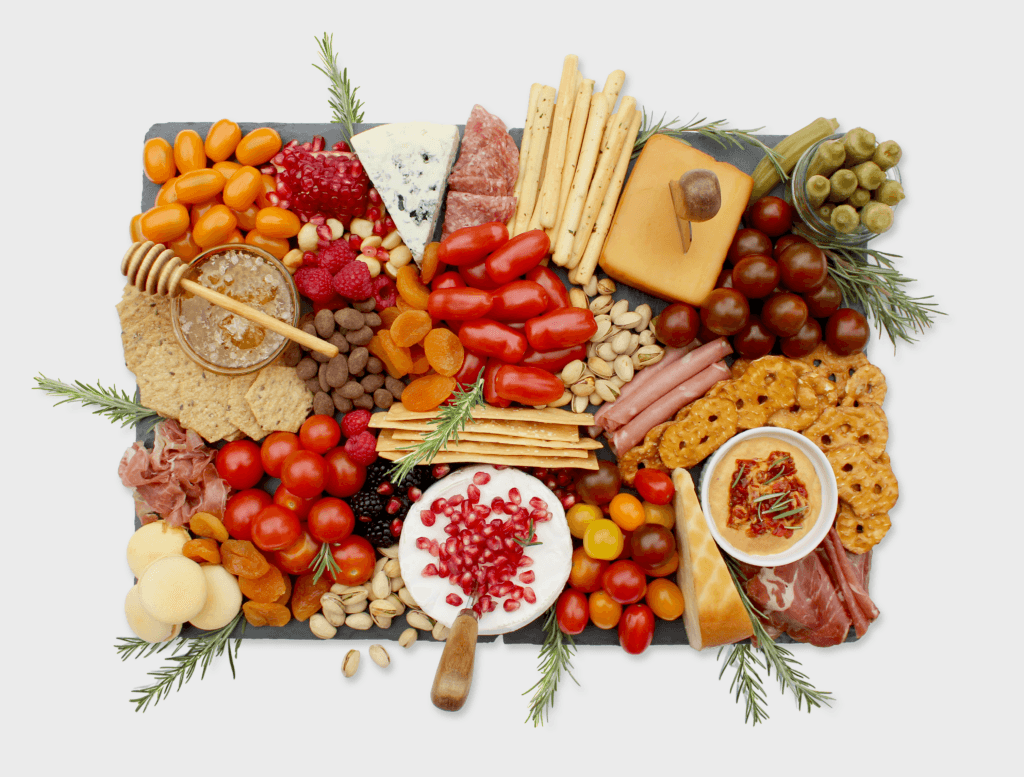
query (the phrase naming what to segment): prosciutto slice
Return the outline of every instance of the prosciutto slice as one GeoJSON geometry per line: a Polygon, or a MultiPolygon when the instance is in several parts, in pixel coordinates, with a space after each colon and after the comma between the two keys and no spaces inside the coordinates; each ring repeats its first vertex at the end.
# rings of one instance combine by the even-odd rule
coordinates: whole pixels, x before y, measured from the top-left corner
{"type": "Polygon", "coordinates": [[[196,512],[204,511],[222,517],[229,487],[217,474],[214,462],[217,450],[207,445],[197,433],[183,429],[175,420],[166,420],[155,427],[154,449],[150,450],[135,442],[124,454],[117,470],[123,485],[132,489],[136,505],[136,513],[143,525],[162,518],[175,527],[186,524],[196,512]]]}

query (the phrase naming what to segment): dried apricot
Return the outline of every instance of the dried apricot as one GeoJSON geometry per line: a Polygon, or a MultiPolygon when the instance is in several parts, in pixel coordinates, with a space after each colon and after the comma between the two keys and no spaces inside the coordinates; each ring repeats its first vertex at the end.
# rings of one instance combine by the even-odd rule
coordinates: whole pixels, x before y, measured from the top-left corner
{"type": "Polygon", "coordinates": [[[425,337],[423,344],[425,355],[431,367],[439,374],[445,376],[454,376],[462,366],[465,354],[464,348],[458,336],[452,331],[442,328],[438,328],[430,331],[425,337]]]}
{"type": "Polygon", "coordinates": [[[276,603],[264,603],[252,601],[247,601],[241,606],[248,622],[252,627],[271,626],[280,627],[285,625],[291,620],[291,613],[287,607],[276,603]]]}
{"type": "Polygon", "coordinates": [[[282,576],[285,583],[285,591],[275,602],[288,607],[291,598],[293,587],[292,577],[288,574],[283,574],[282,576]]]}
{"type": "Polygon", "coordinates": [[[439,261],[439,250],[440,243],[436,242],[430,242],[425,248],[422,261],[420,267],[420,278],[423,284],[429,284],[438,273],[443,271],[442,265],[439,261]]]}
{"type": "Polygon", "coordinates": [[[242,593],[250,600],[266,603],[275,603],[285,592],[287,587],[284,580],[284,575],[277,567],[270,565],[267,572],[259,578],[250,578],[240,577],[238,581],[242,593]]]}
{"type": "Polygon", "coordinates": [[[420,342],[431,330],[432,326],[431,316],[424,310],[410,310],[400,314],[389,328],[392,338],[396,345],[408,347],[420,342]]]}
{"type": "Polygon", "coordinates": [[[182,554],[186,557],[198,563],[204,563],[219,564],[221,557],[217,542],[214,539],[206,538],[188,540],[182,548],[182,554]]]}
{"type": "Polygon", "coordinates": [[[411,382],[404,390],[402,396],[402,402],[406,409],[415,412],[427,412],[435,409],[450,396],[457,384],[453,377],[441,375],[427,375],[411,382]]]}
{"type": "Polygon", "coordinates": [[[219,518],[210,513],[201,511],[196,513],[190,520],[189,525],[189,529],[191,533],[200,537],[211,538],[219,542],[223,542],[229,539],[229,534],[226,528],[219,518]]]}
{"type": "Polygon", "coordinates": [[[421,282],[417,268],[410,264],[399,268],[396,277],[396,286],[399,294],[412,308],[426,311],[430,290],[421,282]]]}
{"type": "Polygon", "coordinates": [[[418,308],[413,307],[410,303],[403,298],[399,296],[396,301],[396,305],[397,309],[400,313],[406,312],[412,310],[417,310],[418,308]]]}
{"type": "Polygon", "coordinates": [[[313,582],[314,573],[307,573],[296,578],[291,600],[291,610],[297,620],[304,621],[320,610],[320,597],[331,589],[332,581],[329,575],[322,575],[318,581],[313,582]]]}
{"type": "Polygon", "coordinates": [[[404,348],[395,344],[389,331],[382,329],[373,336],[367,347],[370,353],[382,360],[389,375],[395,378],[400,378],[409,373],[413,366],[411,355],[408,348],[404,348]]]}
{"type": "Polygon", "coordinates": [[[390,329],[394,322],[403,311],[396,307],[387,307],[379,312],[383,328],[390,329]]]}
{"type": "Polygon", "coordinates": [[[254,578],[259,578],[266,574],[270,565],[264,556],[250,541],[230,539],[221,544],[222,564],[227,571],[239,577],[254,578]]]}
{"type": "Polygon", "coordinates": [[[412,367],[409,374],[416,375],[424,375],[430,372],[431,368],[422,346],[418,344],[410,347],[410,353],[412,360],[412,367]]]}

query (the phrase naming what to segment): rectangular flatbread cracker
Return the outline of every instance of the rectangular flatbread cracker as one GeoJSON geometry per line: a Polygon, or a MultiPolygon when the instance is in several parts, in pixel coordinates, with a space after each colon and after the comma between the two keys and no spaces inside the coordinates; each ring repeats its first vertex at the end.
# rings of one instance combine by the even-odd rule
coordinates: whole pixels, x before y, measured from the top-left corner
{"type": "MultiPolygon", "coordinates": [[[[479,463],[523,467],[570,468],[593,470],[599,469],[596,454],[590,450],[586,459],[575,459],[553,456],[528,456],[473,453],[443,452],[439,453],[429,461],[419,462],[423,464],[444,463],[479,463]]],[[[378,454],[385,459],[394,461],[407,454],[400,451],[383,451],[378,454]]]]}
{"type": "MultiPolygon", "coordinates": [[[[536,446],[511,446],[500,443],[466,441],[461,439],[457,442],[449,441],[445,450],[449,452],[509,455],[538,456],[555,456],[576,459],[585,459],[588,455],[587,450],[564,448],[543,448],[536,446]]],[[[376,449],[378,453],[386,451],[400,451],[407,452],[414,449],[417,445],[415,441],[394,439],[393,430],[385,429],[378,435],[376,449]]]]}
{"type": "MultiPolygon", "coordinates": [[[[523,421],[505,421],[484,419],[467,422],[464,429],[468,431],[522,437],[528,439],[548,439],[563,442],[579,442],[578,428],[574,426],[538,423],[523,421]]],[[[388,428],[418,431],[433,431],[437,425],[426,420],[399,420],[387,418],[387,413],[380,412],[371,416],[369,427],[380,429],[388,428]]]]}
{"type": "MultiPolygon", "coordinates": [[[[558,408],[546,408],[538,410],[533,408],[504,408],[481,405],[473,409],[473,420],[495,420],[518,421],[577,426],[591,426],[594,422],[594,415],[585,413],[576,413],[558,408]]],[[[437,411],[423,412],[408,411],[401,402],[392,405],[386,416],[391,420],[418,420],[437,418],[437,411]]]]}
{"type": "MultiPolygon", "coordinates": [[[[499,444],[511,446],[528,446],[542,448],[585,450],[599,450],[604,446],[600,441],[590,438],[582,438],[577,442],[563,442],[552,440],[527,438],[510,435],[463,431],[459,435],[459,442],[467,441],[499,444]]],[[[418,441],[423,439],[425,433],[404,429],[392,429],[392,436],[394,440],[418,441]]]]}

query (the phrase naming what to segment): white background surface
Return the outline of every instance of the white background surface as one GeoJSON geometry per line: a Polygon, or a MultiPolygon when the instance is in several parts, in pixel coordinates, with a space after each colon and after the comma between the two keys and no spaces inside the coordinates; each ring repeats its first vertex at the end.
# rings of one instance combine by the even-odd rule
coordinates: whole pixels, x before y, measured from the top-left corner
{"type": "Polygon", "coordinates": [[[75,765],[114,774],[182,771],[326,773],[353,768],[439,772],[457,755],[494,774],[564,771],[603,774],[815,769],[831,774],[991,768],[1016,753],[1021,685],[1018,544],[1020,533],[1019,466],[1005,458],[1006,442],[1019,436],[1021,241],[1005,233],[1019,228],[1020,102],[1019,11],[995,3],[869,4],[676,3],[664,17],[630,4],[483,3],[443,4],[417,3],[22,3],[6,13],[2,67],[4,332],[10,357],[4,369],[4,683],[3,757],[12,774],[49,773],[75,765]],[[785,134],[824,114],[898,140],[906,150],[901,169],[908,194],[893,230],[875,245],[904,256],[899,266],[948,313],[916,346],[873,343],[870,356],[888,376],[889,448],[902,491],[890,534],[876,554],[871,591],[883,614],[863,642],[826,650],[797,648],[811,680],[838,698],[832,710],[801,713],[768,682],[771,721],[752,730],[719,678],[715,654],[658,646],[637,659],[616,648],[585,648],[573,661],[580,686],[563,685],[548,727],[527,726],[524,692],[536,679],[536,647],[489,646],[480,650],[471,700],[460,714],[441,714],[427,699],[440,647],[391,648],[393,665],[383,672],[366,658],[367,642],[246,643],[233,682],[225,661],[144,715],[133,712],[127,697],[157,663],[119,662],[112,644],[127,631],[121,604],[131,581],[123,553],[131,528],[131,499],[116,477],[116,465],[133,434],[30,390],[33,374],[132,387],[123,364],[114,305],[122,287],[116,266],[128,243],[128,220],[139,208],[142,137],[152,123],[175,120],[327,121],[327,81],[311,67],[322,31],[330,31],[372,121],[463,122],[475,101],[520,127],[532,81],[556,85],[565,53],[578,53],[583,73],[601,83],[613,68],[627,71],[626,88],[650,113],[728,119],[732,126],[785,134]],[[341,678],[339,662],[352,644],[363,649],[363,665],[354,681],[341,678]]]}

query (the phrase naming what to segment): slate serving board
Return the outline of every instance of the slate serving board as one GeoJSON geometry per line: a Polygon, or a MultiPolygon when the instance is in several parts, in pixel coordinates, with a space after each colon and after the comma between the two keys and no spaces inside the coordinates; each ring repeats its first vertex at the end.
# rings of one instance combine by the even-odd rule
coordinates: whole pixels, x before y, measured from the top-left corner
{"type": "MultiPolygon", "coordinates": [[[[722,145],[714,140],[692,132],[686,137],[692,146],[750,174],[764,154],[759,148],[745,144],[741,147],[732,144],[722,145]]],[[[342,139],[339,124],[305,124],[272,122],[240,123],[243,135],[258,127],[269,126],[277,130],[286,143],[293,138],[305,143],[315,135],[324,136],[327,149],[342,139]]],[[[316,639],[309,630],[308,623],[293,620],[285,626],[256,628],[246,625],[244,637],[263,639],[316,639]]],[[[172,144],[179,131],[193,129],[203,138],[213,121],[201,122],[172,122],[155,124],[146,133],[145,140],[161,136],[172,144]]],[[[366,633],[342,627],[335,639],[396,639],[407,626],[403,615],[395,619],[391,629],[382,630],[375,627],[366,633]]],[[[653,644],[688,644],[682,619],[672,622],[656,621],[653,644]]],[[[543,626],[546,614],[526,626],[502,636],[505,642],[515,644],[542,644],[544,640],[543,626]]],[[[631,309],[642,303],[650,304],[656,315],[668,303],[620,283],[614,297],[628,300],[631,309]]],[[[574,639],[578,645],[618,645],[617,630],[605,630],[590,626],[574,639]]],[[[141,205],[142,211],[150,209],[160,188],[143,175],[141,205]]],[[[759,140],[771,148],[783,139],[782,135],[757,135],[759,140]]],[[[518,145],[521,141],[523,129],[514,127],[509,132],[518,145]]],[[[141,442],[152,445],[152,433],[145,435],[139,430],[136,437],[141,442]]],[[[280,481],[270,478],[264,486],[271,494],[280,481]]],[[[702,464],[690,470],[695,482],[699,483],[702,464]]],[[[600,458],[615,460],[607,447],[598,452],[600,458]]],[[[434,237],[438,241],[444,216],[442,211],[434,237]]],[[[569,288],[566,271],[551,265],[560,275],[569,288]]],[[[361,124],[356,126],[356,132],[371,128],[377,124],[361,124]]],[[[492,642],[496,636],[481,636],[479,642],[492,642]]],[[[791,642],[788,636],[783,635],[776,641],[791,642]]],[[[421,632],[420,638],[432,639],[428,633],[421,632]]],[[[196,630],[186,626],[183,635],[196,630]]],[[[847,641],[853,641],[857,638],[851,633],[847,641]]],[[[460,137],[465,125],[459,125],[460,137]]]]}

